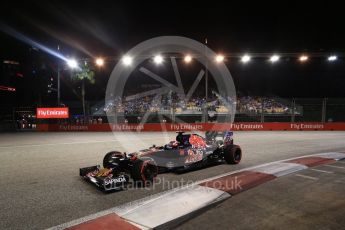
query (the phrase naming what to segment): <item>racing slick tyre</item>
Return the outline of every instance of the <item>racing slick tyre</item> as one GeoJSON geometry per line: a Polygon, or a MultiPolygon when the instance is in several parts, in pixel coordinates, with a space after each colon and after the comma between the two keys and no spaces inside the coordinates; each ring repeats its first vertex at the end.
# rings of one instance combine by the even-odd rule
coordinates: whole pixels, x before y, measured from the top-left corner
{"type": "Polygon", "coordinates": [[[119,165],[119,161],[124,157],[122,153],[117,151],[111,151],[106,154],[103,159],[103,167],[106,168],[117,168],[119,165]]]}
{"type": "Polygon", "coordinates": [[[224,158],[226,162],[226,163],[231,164],[236,164],[240,163],[242,156],[242,151],[240,147],[241,146],[235,145],[228,145],[230,146],[226,146],[224,150],[224,158]]]}
{"type": "Polygon", "coordinates": [[[136,159],[133,163],[133,165],[131,171],[131,176],[134,181],[139,185],[146,186],[153,182],[158,173],[158,168],[154,160],[150,158],[142,158],[140,159],[136,159]]]}

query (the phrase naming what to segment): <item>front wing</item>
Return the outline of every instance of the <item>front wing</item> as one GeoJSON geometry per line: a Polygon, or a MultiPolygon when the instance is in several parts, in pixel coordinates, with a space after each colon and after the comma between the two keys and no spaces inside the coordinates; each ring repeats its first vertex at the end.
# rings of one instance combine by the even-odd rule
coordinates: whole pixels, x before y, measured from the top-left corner
{"type": "Polygon", "coordinates": [[[123,189],[128,183],[129,179],[129,176],[125,174],[121,174],[115,175],[110,174],[106,176],[97,176],[98,173],[101,169],[102,168],[99,165],[93,166],[82,168],[80,168],[80,176],[87,181],[98,187],[100,189],[104,191],[108,191],[119,190],[123,189]]]}

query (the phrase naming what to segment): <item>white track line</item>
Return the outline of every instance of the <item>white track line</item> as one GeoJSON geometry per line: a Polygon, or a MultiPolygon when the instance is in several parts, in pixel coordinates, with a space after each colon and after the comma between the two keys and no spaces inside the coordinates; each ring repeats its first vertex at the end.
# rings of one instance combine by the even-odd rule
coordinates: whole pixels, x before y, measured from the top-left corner
{"type": "Polygon", "coordinates": [[[330,174],[334,173],[334,172],[322,170],[310,168],[309,170],[315,171],[318,172],[326,173],[330,174]]]}
{"type": "Polygon", "coordinates": [[[300,174],[295,174],[295,176],[296,176],[308,179],[314,180],[318,180],[318,178],[304,175],[300,174]]]}
{"type": "Polygon", "coordinates": [[[345,169],[345,167],[341,166],[329,165],[322,165],[325,166],[335,168],[341,169],[345,169]]]}

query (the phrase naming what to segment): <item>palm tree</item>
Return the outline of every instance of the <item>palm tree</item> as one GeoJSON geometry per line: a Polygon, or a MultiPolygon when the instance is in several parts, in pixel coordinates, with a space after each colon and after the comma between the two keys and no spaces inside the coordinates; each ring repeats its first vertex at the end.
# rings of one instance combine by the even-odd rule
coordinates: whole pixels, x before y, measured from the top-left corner
{"type": "Polygon", "coordinates": [[[82,81],[82,101],[84,120],[86,115],[85,110],[85,81],[89,81],[92,84],[96,83],[95,82],[95,75],[94,71],[89,68],[86,63],[84,65],[80,67],[74,75],[74,78],[82,81]]]}

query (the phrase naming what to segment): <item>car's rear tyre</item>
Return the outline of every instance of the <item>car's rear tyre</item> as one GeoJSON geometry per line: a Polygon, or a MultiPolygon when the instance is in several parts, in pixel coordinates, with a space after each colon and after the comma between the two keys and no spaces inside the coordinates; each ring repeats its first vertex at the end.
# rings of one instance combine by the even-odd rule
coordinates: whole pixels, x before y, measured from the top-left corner
{"type": "Polygon", "coordinates": [[[153,182],[158,173],[158,168],[156,164],[153,159],[149,158],[143,158],[139,159],[136,159],[133,163],[133,165],[131,171],[131,175],[132,179],[136,182],[138,186],[146,186],[153,182]]]}
{"type": "Polygon", "coordinates": [[[103,167],[106,168],[117,168],[119,166],[119,162],[124,156],[121,152],[115,151],[111,151],[106,154],[103,159],[103,167]]]}
{"type": "Polygon", "coordinates": [[[228,145],[230,146],[226,146],[224,150],[224,157],[225,161],[229,164],[236,164],[240,163],[240,162],[242,158],[242,151],[240,147],[241,146],[235,145],[228,145]]]}

